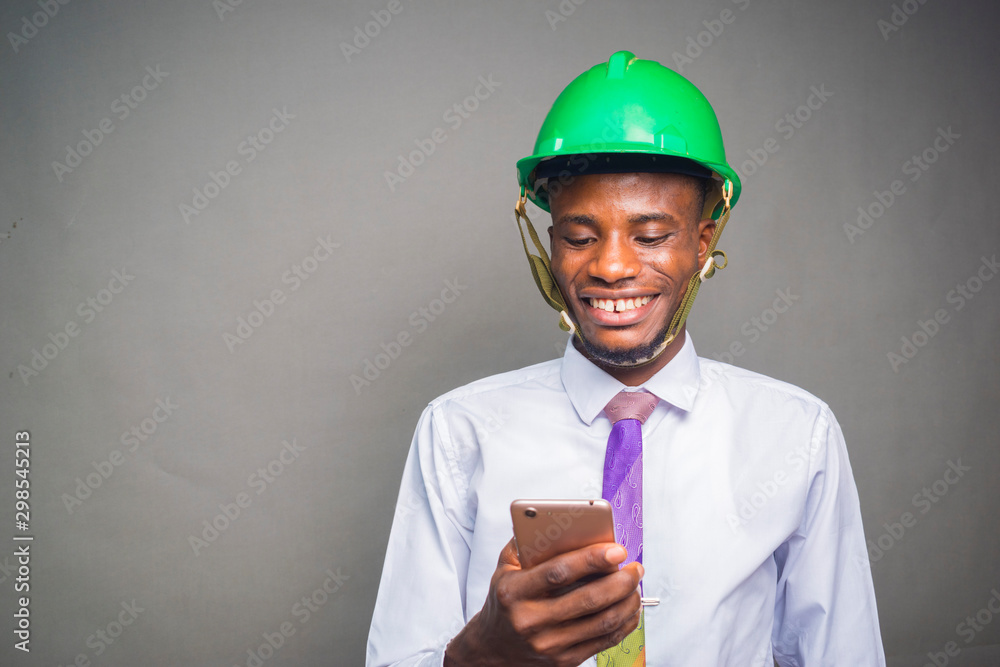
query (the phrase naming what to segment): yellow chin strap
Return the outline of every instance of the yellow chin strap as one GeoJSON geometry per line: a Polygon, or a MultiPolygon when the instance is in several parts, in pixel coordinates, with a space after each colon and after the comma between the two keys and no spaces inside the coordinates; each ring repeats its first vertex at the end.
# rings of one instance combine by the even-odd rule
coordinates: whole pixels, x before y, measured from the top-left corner
{"type": "MultiPolygon", "coordinates": [[[[514,209],[515,219],[535,283],[546,302],[560,314],[559,326],[562,330],[574,333],[583,341],[580,330],[571,319],[566,301],[553,275],[549,256],[526,212],[527,195],[523,186],[514,209]],[[538,255],[531,254],[521,222],[522,218],[538,255]]],[[[721,187],[721,196],[710,197],[706,205],[706,212],[713,210],[721,197],[723,207],[706,252],[707,258],[703,267],[691,276],[683,298],[671,321],[664,340],[652,358],[642,361],[642,365],[655,360],[675,339],[690,313],[701,283],[713,276],[716,270],[725,268],[729,262],[726,253],[715,248],[730,216],[733,183],[726,178],[721,187]]]]}
{"type": "Polygon", "coordinates": [[[536,231],[527,214],[525,205],[527,200],[524,186],[522,187],[520,195],[514,210],[515,218],[522,240],[523,245],[535,283],[546,302],[554,309],[560,312],[559,327],[567,332],[574,331],[579,336],[579,329],[575,325],[569,315],[566,301],[559,288],[552,272],[550,259],[536,231]],[[529,249],[521,223],[523,219],[529,235],[539,254],[534,256],[529,249]]]}

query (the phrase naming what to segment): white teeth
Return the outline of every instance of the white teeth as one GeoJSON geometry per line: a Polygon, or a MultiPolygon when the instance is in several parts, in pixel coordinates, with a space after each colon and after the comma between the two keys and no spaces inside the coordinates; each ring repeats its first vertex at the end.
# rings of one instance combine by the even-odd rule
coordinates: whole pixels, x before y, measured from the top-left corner
{"type": "Polygon", "coordinates": [[[594,308],[604,310],[608,312],[621,312],[634,309],[639,308],[647,304],[653,298],[651,295],[632,299],[620,299],[616,300],[606,299],[589,298],[590,305],[594,308]]]}

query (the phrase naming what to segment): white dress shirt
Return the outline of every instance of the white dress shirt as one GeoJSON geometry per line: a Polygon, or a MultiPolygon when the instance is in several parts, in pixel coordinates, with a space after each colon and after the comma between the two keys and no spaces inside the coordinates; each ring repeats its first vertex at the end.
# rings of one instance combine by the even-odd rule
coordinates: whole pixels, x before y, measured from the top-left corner
{"type": "MultiPolygon", "coordinates": [[[[675,358],[641,387],[662,399],[643,427],[644,596],[660,598],[660,605],[645,608],[646,657],[649,666],[724,667],[797,666],[865,667],[885,665],[857,492],[840,426],[826,404],[795,386],[696,355],[689,335],[675,358]]],[[[368,641],[367,665],[442,665],[445,646],[483,606],[500,552],[512,535],[509,502],[519,498],[600,498],[605,452],[611,424],[602,409],[624,386],[585,358],[570,343],[563,358],[472,382],[431,402],[419,420],[405,467],[368,641]]]]}

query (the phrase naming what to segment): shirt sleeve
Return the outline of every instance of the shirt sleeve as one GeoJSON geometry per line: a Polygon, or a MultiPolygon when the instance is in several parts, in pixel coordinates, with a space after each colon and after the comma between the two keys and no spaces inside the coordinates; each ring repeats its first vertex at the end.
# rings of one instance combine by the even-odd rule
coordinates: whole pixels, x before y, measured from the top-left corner
{"type": "Polygon", "coordinates": [[[801,525],[775,553],[778,571],[772,643],[775,660],[783,667],[821,667],[841,665],[864,667],[884,667],[885,663],[873,585],[863,529],[858,495],[841,428],[827,406],[823,406],[813,427],[807,491],[801,525]]]}
{"type": "Polygon", "coordinates": [[[441,667],[446,645],[465,625],[465,586],[469,560],[472,523],[458,489],[468,489],[441,412],[432,404],[422,413],[406,461],[367,645],[366,667],[397,666],[441,667]]]}

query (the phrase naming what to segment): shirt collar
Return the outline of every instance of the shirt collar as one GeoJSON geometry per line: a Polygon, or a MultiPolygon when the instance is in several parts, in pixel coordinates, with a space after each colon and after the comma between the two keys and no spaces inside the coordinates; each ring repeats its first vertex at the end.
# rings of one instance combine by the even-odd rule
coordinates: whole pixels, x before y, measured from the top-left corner
{"type": "MultiPolygon", "coordinates": [[[[561,378],[565,389],[580,418],[589,426],[612,398],[626,387],[581,354],[574,346],[571,337],[562,361],[561,378]]],[[[667,403],[686,411],[692,410],[700,383],[700,364],[690,334],[686,334],[682,348],[668,364],[638,388],[648,391],[667,403]]]]}

